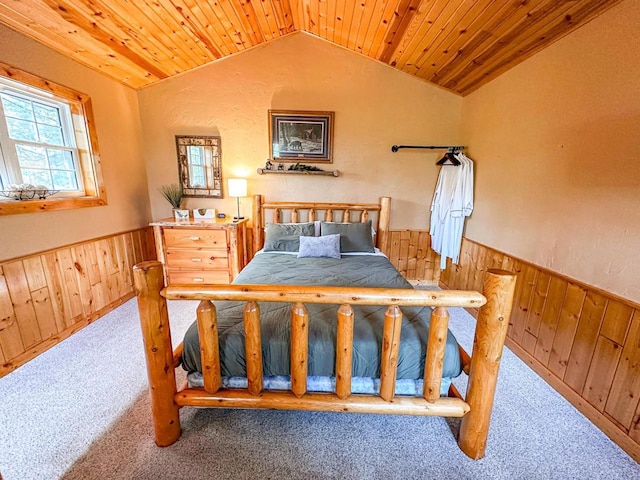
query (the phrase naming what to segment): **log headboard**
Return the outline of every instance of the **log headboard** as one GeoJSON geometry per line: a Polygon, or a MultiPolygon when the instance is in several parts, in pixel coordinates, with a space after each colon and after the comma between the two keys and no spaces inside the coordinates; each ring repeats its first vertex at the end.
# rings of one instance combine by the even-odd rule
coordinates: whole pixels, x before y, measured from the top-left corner
{"type": "Polygon", "coordinates": [[[289,221],[293,223],[304,222],[312,222],[317,220],[347,222],[364,222],[371,219],[373,227],[376,231],[375,246],[382,250],[386,247],[389,229],[391,197],[380,197],[379,203],[364,203],[360,204],[342,203],[281,202],[265,202],[262,195],[255,195],[253,210],[253,227],[254,253],[262,248],[264,243],[264,228],[267,222],[280,223],[289,221]]]}

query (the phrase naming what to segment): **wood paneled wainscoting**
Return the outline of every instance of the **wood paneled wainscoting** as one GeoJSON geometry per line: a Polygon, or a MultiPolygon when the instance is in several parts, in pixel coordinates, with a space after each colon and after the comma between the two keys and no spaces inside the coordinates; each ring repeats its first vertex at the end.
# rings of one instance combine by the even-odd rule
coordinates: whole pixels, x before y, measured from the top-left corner
{"type": "MultiPolygon", "coordinates": [[[[413,283],[427,285],[438,285],[440,277],[440,256],[430,248],[431,240],[428,231],[406,230],[389,231],[387,245],[380,248],[389,258],[392,264],[409,280],[413,283]]],[[[480,282],[478,291],[482,291],[482,286],[480,282]]]]}
{"type": "Polygon", "coordinates": [[[155,259],[155,247],[152,230],[147,227],[71,245],[11,260],[0,262],[0,378],[92,322],[134,296],[132,276],[132,266],[141,261],[155,259]]]}
{"type": "Polygon", "coordinates": [[[440,276],[440,286],[444,288],[479,290],[484,272],[490,268],[501,268],[518,273],[514,303],[506,345],[544,379],[636,460],[640,461],[640,305],[554,272],[508,255],[467,239],[463,239],[459,266],[450,263],[440,276]]]}

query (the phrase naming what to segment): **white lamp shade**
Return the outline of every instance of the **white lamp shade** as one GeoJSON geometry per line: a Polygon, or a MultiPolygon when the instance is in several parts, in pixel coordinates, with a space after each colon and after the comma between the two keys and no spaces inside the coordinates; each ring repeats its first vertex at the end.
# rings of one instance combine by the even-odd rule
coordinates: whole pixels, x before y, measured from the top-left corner
{"type": "Polygon", "coordinates": [[[228,179],[228,195],[231,197],[243,197],[247,196],[247,179],[228,179]]]}

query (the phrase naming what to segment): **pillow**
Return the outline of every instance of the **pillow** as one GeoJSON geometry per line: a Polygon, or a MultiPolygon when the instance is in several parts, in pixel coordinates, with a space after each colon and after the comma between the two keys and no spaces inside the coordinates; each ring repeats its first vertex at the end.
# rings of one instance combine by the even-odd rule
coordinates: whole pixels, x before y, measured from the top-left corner
{"type": "Polygon", "coordinates": [[[340,248],[341,252],[359,252],[374,253],[374,248],[372,234],[372,229],[371,220],[363,223],[340,223],[322,222],[321,227],[321,236],[327,235],[340,234],[340,248]]]}
{"type": "Polygon", "coordinates": [[[298,252],[300,243],[300,236],[296,235],[285,236],[273,237],[269,239],[265,239],[265,242],[263,247],[263,251],[268,252],[298,252]]]}
{"type": "Polygon", "coordinates": [[[334,235],[327,235],[318,237],[306,236],[299,237],[300,243],[298,258],[320,257],[337,258],[341,258],[340,253],[340,237],[339,233],[334,235]]]}
{"type": "Polygon", "coordinates": [[[315,230],[313,221],[307,223],[298,223],[276,224],[270,223],[265,226],[265,242],[263,248],[265,252],[274,251],[297,252],[299,249],[299,236],[304,235],[314,236],[315,230]]]}

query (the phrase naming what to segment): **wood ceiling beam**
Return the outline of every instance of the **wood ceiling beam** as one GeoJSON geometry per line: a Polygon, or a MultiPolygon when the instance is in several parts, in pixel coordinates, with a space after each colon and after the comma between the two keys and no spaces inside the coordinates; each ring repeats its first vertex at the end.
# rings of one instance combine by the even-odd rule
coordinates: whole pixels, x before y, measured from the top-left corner
{"type": "Polygon", "coordinates": [[[97,43],[85,32],[69,24],[43,4],[28,4],[14,2],[10,7],[0,2],[0,22],[16,31],[21,33],[65,56],[79,62],[96,71],[109,76],[122,84],[135,88],[139,88],[157,80],[151,74],[143,70],[137,65],[123,57],[101,43],[97,43]]]}
{"type": "MultiPolygon", "coordinates": [[[[188,69],[202,64],[215,58],[199,41],[194,41],[188,28],[185,28],[184,23],[173,7],[173,3],[168,0],[116,0],[125,4],[131,15],[137,18],[142,22],[150,22],[149,26],[161,43],[165,44],[165,48],[170,48],[190,64],[188,69]]],[[[236,52],[235,45],[231,44],[233,50],[224,48],[229,52],[236,52]]]]}
{"type": "MultiPolygon", "coordinates": [[[[255,40],[258,44],[266,42],[267,35],[272,36],[268,18],[266,12],[260,11],[260,16],[266,28],[262,27],[255,10],[252,1],[241,1],[239,6],[241,13],[236,7],[237,16],[244,16],[248,25],[255,36],[255,40]]],[[[262,7],[257,7],[264,9],[264,4],[262,7]]]]}
{"type": "Polygon", "coordinates": [[[438,67],[428,68],[421,68],[420,74],[431,82],[443,84],[449,78],[461,71],[470,68],[472,58],[478,55],[496,41],[503,33],[508,31],[519,22],[523,15],[543,4],[545,0],[534,0],[527,3],[513,4],[503,3],[495,13],[485,23],[471,26],[468,30],[470,36],[461,47],[454,47],[454,55],[445,62],[441,57],[434,60],[438,67]]]}
{"type": "Polygon", "coordinates": [[[76,0],[75,4],[80,10],[83,6],[88,11],[99,18],[102,24],[102,29],[112,34],[119,31],[127,33],[136,43],[138,50],[144,51],[146,58],[154,58],[157,63],[162,66],[163,71],[170,75],[178,73],[190,67],[181,55],[176,54],[176,48],[166,39],[163,44],[154,33],[158,31],[154,28],[149,29],[148,22],[136,15],[129,5],[118,0],[76,0]],[[111,29],[106,28],[111,25],[111,29]]]}
{"type": "Polygon", "coordinates": [[[284,15],[288,25],[288,34],[299,30],[296,25],[296,13],[293,8],[291,0],[280,0],[283,5],[284,15]]]}
{"type": "Polygon", "coordinates": [[[363,53],[372,58],[378,58],[382,51],[382,48],[386,34],[389,29],[393,19],[395,11],[395,3],[389,0],[383,5],[385,9],[381,9],[376,20],[376,27],[370,29],[364,42],[363,53]]]}
{"type": "Polygon", "coordinates": [[[77,10],[62,0],[42,0],[45,4],[60,15],[66,21],[89,33],[91,37],[112,49],[159,79],[163,79],[168,78],[168,74],[145,59],[127,47],[123,41],[119,41],[100,29],[96,23],[88,20],[77,10]]]}
{"type": "MultiPolygon", "coordinates": [[[[458,87],[469,77],[473,77],[477,71],[484,71],[485,67],[496,58],[504,58],[507,51],[514,47],[519,47],[521,38],[538,37],[538,32],[557,14],[564,14],[571,8],[571,4],[554,0],[547,0],[537,5],[533,5],[524,16],[520,16],[518,22],[514,24],[507,30],[497,30],[498,34],[495,41],[485,49],[465,62],[469,67],[457,71],[454,76],[448,75],[448,79],[442,75],[439,80],[440,84],[459,91],[458,87]]],[[[503,24],[508,26],[508,21],[503,24]]]]}
{"type": "Polygon", "coordinates": [[[304,21],[303,12],[304,8],[302,4],[302,0],[282,0],[288,5],[290,12],[291,10],[294,31],[304,31],[304,21]]]}
{"type": "Polygon", "coordinates": [[[390,65],[396,66],[404,71],[413,75],[418,75],[420,59],[431,49],[439,31],[445,28],[448,21],[455,13],[460,6],[453,2],[445,2],[439,1],[433,3],[427,12],[422,15],[414,17],[414,21],[420,22],[414,34],[412,28],[409,29],[404,41],[396,51],[391,61],[390,65]],[[411,37],[408,36],[411,31],[411,37]]]}
{"type": "Polygon", "coordinates": [[[400,44],[406,32],[418,10],[423,0],[402,0],[399,5],[395,13],[395,17],[391,27],[384,41],[386,45],[382,53],[378,60],[388,63],[392,57],[395,51],[400,44]]]}
{"type": "Polygon", "coordinates": [[[465,82],[460,85],[460,93],[467,95],[494,79],[515,65],[525,60],[560,39],[580,26],[588,22],[622,0],[591,0],[574,7],[568,14],[561,18],[555,18],[550,27],[544,30],[544,36],[536,37],[522,43],[518,49],[492,66],[486,69],[482,74],[469,82],[465,82]]]}

